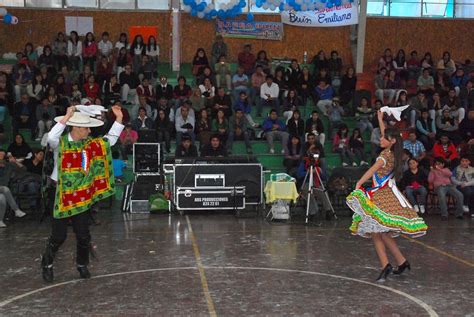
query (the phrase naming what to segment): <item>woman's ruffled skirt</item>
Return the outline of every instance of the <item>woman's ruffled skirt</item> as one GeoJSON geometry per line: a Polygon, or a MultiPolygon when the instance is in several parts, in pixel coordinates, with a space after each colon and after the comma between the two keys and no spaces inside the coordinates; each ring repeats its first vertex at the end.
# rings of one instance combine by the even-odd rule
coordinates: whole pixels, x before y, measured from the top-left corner
{"type": "MultiPolygon", "coordinates": [[[[363,190],[358,189],[353,191],[346,199],[346,203],[354,212],[352,224],[350,229],[353,234],[368,238],[371,236],[371,233],[378,233],[389,232],[394,237],[403,234],[409,235],[411,237],[419,237],[425,234],[428,228],[423,219],[417,215],[416,211],[411,212],[405,208],[400,207],[401,212],[393,212],[389,210],[382,210],[367,196],[363,190]]],[[[391,191],[388,187],[387,190],[391,191]]]]}

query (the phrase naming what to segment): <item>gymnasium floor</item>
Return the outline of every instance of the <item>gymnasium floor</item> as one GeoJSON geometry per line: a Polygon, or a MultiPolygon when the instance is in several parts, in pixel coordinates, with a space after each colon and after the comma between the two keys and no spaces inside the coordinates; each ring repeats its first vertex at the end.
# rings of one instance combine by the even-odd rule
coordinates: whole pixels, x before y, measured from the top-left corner
{"type": "Polygon", "coordinates": [[[0,232],[0,316],[291,316],[474,316],[474,221],[467,218],[462,221],[454,219],[442,223],[436,216],[427,218],[430,229],[427,236],[415,241],[399,237],[399,244],[412,264],[412,271],[400,277],[391,276],[385,284],[373,283],[379,272],[378,263],[370,241],[350,235],[347,229],[350,221],[348,217],[318,225],[305,226],[301,223],[270,223],[255,217],[238,218],[229,214],[202,213],[185,216],[173,215],[123,215],[119,212],[105,211],[99,214],[102,225],[92,227],[93,240],[96,245],[99,258],[90,264],[93,279],[80,281],[74,265],[74,241],[72,233],[58,254],[55,269],[55,283],[50,285],[43,283],[40,273],[40,253],[43,248],[49,227],[32,220],[20,220],[0,232]]]}

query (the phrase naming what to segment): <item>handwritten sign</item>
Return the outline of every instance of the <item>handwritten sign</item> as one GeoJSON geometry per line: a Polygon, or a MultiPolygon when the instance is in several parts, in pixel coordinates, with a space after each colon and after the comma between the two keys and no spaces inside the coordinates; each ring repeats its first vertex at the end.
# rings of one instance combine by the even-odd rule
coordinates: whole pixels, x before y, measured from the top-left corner
{"type": "Polygon", "coordinates": [[[334,27],[358,24],[358,4],[354,2],[343,5],[312,11],[302,11],[298,12],[292,11],[283,11],[281,14],[282,23],[304,27],[334,27]]]}

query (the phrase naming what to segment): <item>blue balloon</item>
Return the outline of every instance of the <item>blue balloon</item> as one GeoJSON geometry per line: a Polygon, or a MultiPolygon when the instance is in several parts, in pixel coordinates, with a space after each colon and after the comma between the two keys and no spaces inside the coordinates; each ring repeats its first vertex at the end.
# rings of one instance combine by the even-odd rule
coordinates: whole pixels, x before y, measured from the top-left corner
{"type": "Polygon", "coordinates": [[[6,24],[10,24],[12,20],[12,16],[13,18],[12,14],[8,13],[5,16],[4,14],[3,21],[6,24]]]}
{"type": "Polygon", "coordinates": [[[253,22],[254,20],[254,15],[252,13],[248,13],[246,18],[248,22],[253,22]]]}
{"type": "Polygon", "coordinates": [[[196,17],[198,12],[196,11],[198,10],[192,9],[191,12],[191,16],[196,17]]]}
{"type": "Polygon", "coordinates": [[[279,6],[279,10],[282,11],[284,11],[285,7],[284,3],[281,3],[279,6]]]}
{"type": "Polygon", "coordinates": [[[183,2],[184,4],[190,6],[188,5],[192,5],[190,4],[195,1],[192,0],[184,0],[183,2]]]}
{"type": "Polygon", "coordinates": [[[321,3],[326,3],[326,0],[320,0],[321,3]]]}
{"type": "Polygon", "coordinates": [[[239,4],[240,7],[242,8],[246,7],[246,3],[245,0],[241,0],[239,4]]]}
{"type": "Polygon", "coordinates": [[[200,12],[205,10],[206,6],[206,4],[202,2],[197,6],[196,10],[200,12]]]}
{"type": "Polygon", "coordinates": [[[257,0],[256,3],[256,5],[258,8],[262,7],[263,3],[262,4],[262,0],[257,0]]]}
{"type": "Polygon", "coordinates": [[[335,0],[334,4],[337,6],[341,6],[342,5],[342,1],[340,0],[335,0]]]}
{"type": "Polygon", "coordinates": [[[218,13],[217,10],[213,9],[214,10],[211,10],[209,14],[212,16],[210,17],[214,17],[217,16],[218,13]]]}
{"type": "Polygon", "coordinates": [[[217,16],[220,20],[221,19],[225,19],[225,13],[221,8],[219,11],[218,9],[217,16]]]}
{"type": "Polygon", "coordinates": [[[328,1],[326,5],[327,8],[332,8],[334,5],[334,3],[333,3],[329,1],[328,1]]]}

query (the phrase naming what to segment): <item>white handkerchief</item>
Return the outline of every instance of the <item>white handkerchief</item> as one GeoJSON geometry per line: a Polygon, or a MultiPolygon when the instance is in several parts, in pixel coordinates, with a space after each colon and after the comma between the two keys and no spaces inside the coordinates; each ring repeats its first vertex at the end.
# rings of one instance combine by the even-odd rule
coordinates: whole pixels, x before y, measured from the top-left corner
{"type": "Polygon", "coordinates": [[[401,119],[401,113],[410,106],[408,105],[400,107],[391,107],[385,106],[380,109],[381,112],[387,113],[388,116],[393,115],[397,121],[400,121],[401,119]]]}
{"type": "Polygon", "coordinates": [[[74,107],[82,114],[92,117],[100,116],[101,115],[101,111],[102,112],[108,111],[102,106],[98,105],[87,105],[89,106],[83,105],[78,105],[74,107]]]}

